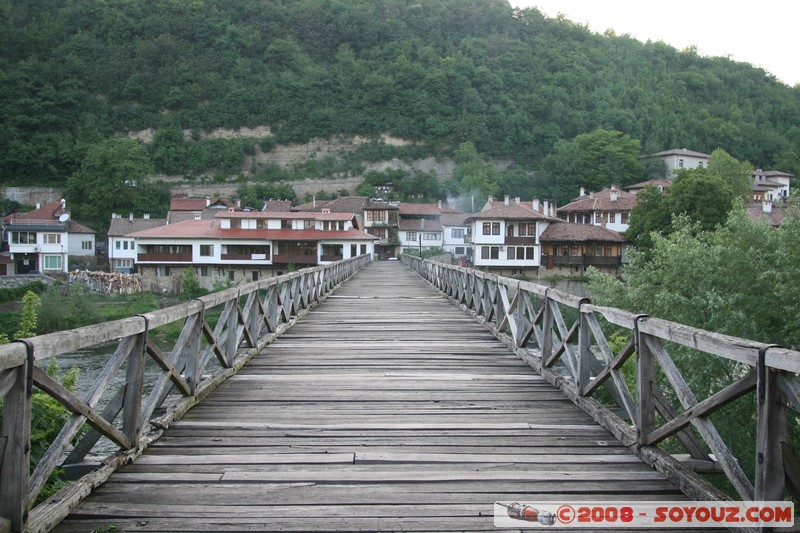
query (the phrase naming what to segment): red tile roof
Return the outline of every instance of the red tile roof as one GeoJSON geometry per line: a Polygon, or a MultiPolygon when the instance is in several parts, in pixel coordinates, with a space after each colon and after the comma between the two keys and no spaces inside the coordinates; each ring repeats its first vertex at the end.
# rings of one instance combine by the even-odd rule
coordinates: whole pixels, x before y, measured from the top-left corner
{"type": "Polygon", "coordinates": [[[5,218],[8,220],[12,219],[35,220],[58,220],[60,216],[68,212],[68,210],[63,209],[61,202],[55,202],[39,207],[41,208],[25,213],[15,213],[5,218]]]}
{"type": "Polygon", "coordinates": [[[329,213],[313,212],[279,212],[275,211],[271,212],[259,212],[221,212],[216,214],[216,218],[245,219],[278,219],[311,220],[334,221],[351,221],[354,217],[354,213],[343,213],[333,212],[329,213]]]}
{"type": "Polygon", "coordinates": [[[557,209],[557,213],[568,212],[613,212],[630,211],[636,203],[637,199],[635,194],[617,189],[605,189],[599,192],[577,198],[569,204],[557,209]],[[612,193],[616,193],[617,197],[615,201],[611,199],[612,193]]]}
{"type": "Polygon", "coordinates": [[[379,240],[375,236],[353,229],[343,231],[263,229],[221,229],[219,220],[190,220],[128,234],[132,237],[137,238],[179,239],[213,239],[258,240],[312,240],[319,241],[342,240],[379,240]]]}
{"type": "Polygon", "coordinates": [[[546,215],[541,212],[533,210],[532,205],[523,202],[517,203],[513,201],[507,205],[501,201],[499,202],[494,202],[490,208],[474,214],[466,218],[467,221],[492,219],[513,220],[531,220],[556,221],[557,219],[546,215]]]}
{"type": "Polygon", "coordinates": [[[616,232],[600,227],[587,224],[579,224],[564,222],[557,222],[549,225],[541,234],[540,239],[543,242],[584,242],[588,241],[603,242],[625,242],[624,238],[616,232]]]}
{"type": "Polygon", "coordinates": [[[211,205],[218,204],[230,208],[235,208],[236,206],[235,202],[227,199],[201,198],[193,197],[171,197],[169,211],[202,211],[211,205]]]}

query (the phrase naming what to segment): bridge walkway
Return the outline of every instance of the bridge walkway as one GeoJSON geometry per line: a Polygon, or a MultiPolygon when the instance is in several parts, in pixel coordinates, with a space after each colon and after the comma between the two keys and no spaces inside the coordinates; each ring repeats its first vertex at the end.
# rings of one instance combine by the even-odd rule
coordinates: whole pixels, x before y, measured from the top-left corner
{"type": "Polygon", "coordinates": [[[643,463],[467,315],[451,305],[409,269],[399,263],[383,262],[370,264],[175,424],[133,464],[125,467],[81,503],[54,531],[496,531],[492,517],[494,501],[554,502],[686,499],[677,488],[643,463]]]}

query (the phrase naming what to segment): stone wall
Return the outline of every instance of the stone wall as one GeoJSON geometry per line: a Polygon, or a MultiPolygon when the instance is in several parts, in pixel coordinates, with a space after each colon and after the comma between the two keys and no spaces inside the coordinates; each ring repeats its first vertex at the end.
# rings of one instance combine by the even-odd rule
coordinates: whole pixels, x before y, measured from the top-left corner
{"type": "Polygon", "coordinates": [[[53,187],[0,187],[0,192],[3,198],[17,202],[23,205],[34,206],[38,203],[43,205],[59,201],[63,198],[63,194],[61,190],[53,187]]]}

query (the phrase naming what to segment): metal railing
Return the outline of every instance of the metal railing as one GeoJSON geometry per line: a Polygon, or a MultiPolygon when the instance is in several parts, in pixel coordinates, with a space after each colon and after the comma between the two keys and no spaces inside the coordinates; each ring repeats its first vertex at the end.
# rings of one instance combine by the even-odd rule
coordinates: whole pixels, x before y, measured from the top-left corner
{"type": "Polygon", "coordinates": [[[0,399],[4,400],[2,432],[0,439],[0,520],[8,520],[12,531],[49,531],[93,488],[109,477],[119,467],[135,459],[173,422],[235,372],[343,282],[372,260],[369,254],[351,259],[266,279],[214,293],[175,306],[116,321],[14,341],[0,347],[0,399]],[[59,355],[105,344],[116,347],[85,398],[76,396],[34,363],[59,355]],[[71,413],[71,417],[31,473],[30,469],[31,401],[35,390],[47,393],[71,413]],[[81,463],[96,447],[103,436],[120,451],[104,459],[99,467],[33,509],[32,505],[54,469],[81,463]],[[176,340],[169,346],[154,338],[171,324],[182,325],[176,340]],[[158,370],[156,379],[146,382],[144,368],[147,361],[158,370]]]}
{"type": "Polygon", "coordinates": [[[647,463],[662,472],[695,500],[725,500],[731,497],[692,470],[723,473],[735,497],[749,501],[779,501],[790,495],[800,500],[800,463],[786,436],[790,421],[797,425],[800,402],[800,352],[707,331],[645,315],[595,305],[587,298],[581,298],[541,285],[403,255],[402,260],[457,305],[485,324],[496,336],[647,463]],[[745,420],[754,439],[754,471],[748,475],[711,418],[738,399],[749,396],[756,409],[751,420],[744,411],[733,413],[745,420]],[[672,353],[689,353],[726,362],[734,369],[727,383],[718,383],[715,390],[703,399],[691,388],[688,374],[698,369],[680,367],[672,353]],[[675,453],[675,447],[682,447],[684,454],[675,453]]]}

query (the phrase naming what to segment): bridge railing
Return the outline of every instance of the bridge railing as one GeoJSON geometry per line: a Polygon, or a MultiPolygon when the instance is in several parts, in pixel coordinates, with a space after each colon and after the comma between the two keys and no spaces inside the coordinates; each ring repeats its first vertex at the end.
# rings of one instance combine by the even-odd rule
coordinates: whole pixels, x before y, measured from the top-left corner
{"type": "Polygon", "coordinates": [[[0,439],[0,531],[5,520],[13,531],[49,531],[86,495],[120,466],[134,460],[169,425],[250,360],[307,311],[371,260],[369,254],[329,265],[310,268],[217,292],[171,307],[120,320],[19,340],[0,346],[0,398],[3,402],[3,421],[0,439]],[[84,397],[79,397],[47,374],[36,362],[100,345],[113,352],[84,397]],[[35,390],[45,393],[61,404],[72,415],[31,473],[30,469],[32,396],[35,390]],[[102,437],[107,450],[109,440],[118,452],[103,459],[101,466],[59,492],[57,496],[31,509],[54,469],[80,464],[97,448],[102,437]],[[171,327],[173,335],[165,331],[171,327]]]}
{"type": "Polygon", "coordinates": [[[541,285],[404,255],[402,260],[456,304],[484,323],[496,336],[643,459],[662,472],[695,500],[725,500],[729,496],[694,472],[722,472],[738,498],[748,501],[782,501],[787,493],[800,500],[800,467],[796,449],[792,451],[786,429],[800,426],[800,352],[707,331],[644,315],[593,305],[588,298],[581,298],[541,285]],[[709,365],[724,361],[730,379],[714,384],[713,390],[700,399],[690,384],[696,383],[691,373],[704,370],[679,363],[687,353],[709,365]],[[745,438],[755,443],[754,457],[736,457],[717,428],[727,406],[738,417],[745,438]],[[755,405],[754,415],[749,415],[747,407],[755,405]],[[752,469],[742,467],[743,462],[755,465],[752,469]],[[741,398],[746,404],[734,403],[741,398]]]}

